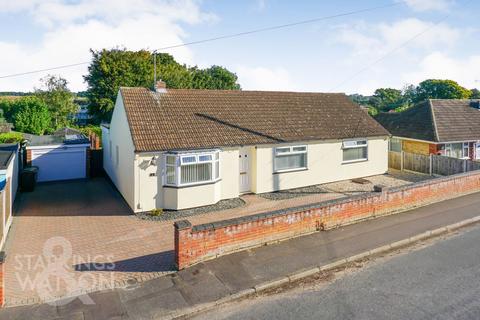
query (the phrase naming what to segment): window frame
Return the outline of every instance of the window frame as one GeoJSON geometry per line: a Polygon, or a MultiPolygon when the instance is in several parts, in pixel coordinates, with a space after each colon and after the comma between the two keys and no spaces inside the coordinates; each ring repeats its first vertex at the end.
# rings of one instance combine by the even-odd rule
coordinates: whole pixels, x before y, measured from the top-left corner
{"type": "Polygon", "coordinates": [[[470,151],[469,142],[463,142],[462,147],[462,153],[463,159],[469,159],[470,157],[470,151]],[[466,150],[466,154],[465,156],[465,152],[466,150]]]}
{"type": "Polygon", "coordinates": [[[308,170],[308,145],[292,145],[290,146],[280,146],[274,148],[273,156],[273,173],[279,173],[295,171],[308,170]],[[277,169],[277,165],[276,161],[277,157],[284,157],[293,155],[297,155],[300,154],[305,154],[305,161],[304,166],[295,168],[281,169],[277,169]],[[296,148],[302,148],[305,150],[293,150],[296,148]],[[281,150],[285,150],[286,151],[278,152],[281,150]]]}
{"type": "Polygon", "coordinates": [[[403,146],[402,140],[399,138],[391,137],[389,140],[389,151],[401,153],[399,152],[402,152],[403,146]],[[399,147],[399,151],[393,150],[392,146],[398,144],[399,147]]]}
{"type": "Polygon", "coordinates": [[[176,152],[166,153],[164,157],[164,164],[163,185],[169,187],[184,187],[207,184],[214,183],[220,180],[221,175],[220,160],[220,150],[207,150],[209,151],[187,152],[176,152]],[[201,181],[182,183],[182,167],[191,166],[201,164],[205,164],[210,162],[210,179],[201,181]],[[174,170],[173,182],[168,182],[167,169],[173,167],[174,170]],[[173,163],[168,163],[169,157],[174,159],[173,163]],[[202,158],[203,157],[207,157],[208,159],[202,158]]]}
{"type": "Polygon", "coordinates": [[[360,162],[368,161],[368,148],[369,150],[368,143],[368,139],[362,139],[351,139],[342,141],[342,164],[346,164],[360,162]],[[353,149],[359,149],[361,148],[366,148],[366,157],[364,158],[355,159],[351,160],[344,160],[344,150],[353,149]],[[355,145],[345,145],[352,142],[355,142],[355,145]],[[358,142],[366,142],[363,144],[359,145],[358,142]]]}
{"type": "Polygon", "coordinates": [[[470,157],[470,148],[469,146],[470,142],[460,142],[458,143],[446,143],[445,146],[445,156],[446,156],[458,159],[469,159],[470,157]],[[461,144],[461,154],[463,156],[459,158],[455,157],[456,156],[452,154],[456,149],[452,146],[456,144],[461,144]],[[465,152],[466,150],[466,154],[465,156],[465,152]]]}

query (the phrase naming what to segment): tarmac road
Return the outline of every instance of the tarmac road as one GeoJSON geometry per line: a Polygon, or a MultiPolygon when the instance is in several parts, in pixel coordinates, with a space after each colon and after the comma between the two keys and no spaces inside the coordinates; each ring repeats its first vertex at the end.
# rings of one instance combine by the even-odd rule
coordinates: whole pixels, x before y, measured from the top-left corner
{"type": "Polygon", "coordinates": [[[445,240],[439,241],[430,246],[374,264],[368,267],[344,276],[328,285],[319,288],[294,290],[274,296],[268,296],[233,304],[199,315],[195,319],[363,319],[423,319],[480,319],[480,226],[475,226],[445,240]]]}

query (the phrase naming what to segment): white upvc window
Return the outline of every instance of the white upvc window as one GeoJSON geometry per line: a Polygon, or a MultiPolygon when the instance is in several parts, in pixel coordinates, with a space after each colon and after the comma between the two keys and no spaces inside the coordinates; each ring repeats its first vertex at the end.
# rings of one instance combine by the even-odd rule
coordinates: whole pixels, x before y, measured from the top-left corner
{"type": "Polygon", "coordinates": [[[164,184],[171,186],[186,186],[212,182],[214,182],[220,179],[219,150],[211,151],[193,153],[175,153],[165,155],[165,171],[164,184]]]}
{"type": "Polygon", "coordinates": [[[347,140],[343,142],[342,146],[343,154],[343,163],[347,163],[360,161],[364,161],[368,160],[368,144],[367,140],[347,140]]]}
{"type": "Polygon", "coordinates": [[[445,155],[450,157],[459,158],[468,158],[469,156],[469,145],[468,141],[463,143],[451,143],[445,144],[445,155]]]}
{"type": "Polygon", "coordinates": [[[402,150],[402,140],[397,138],[391,138],[389,142],[389,150],[395,152],[401,152],[402,150]]]}
{"type": "Polygon", "coordinates": [[[281,172],[302,169],[307,169],[307,145],[297,145],[299,146],[294,146],[276,147],[274,150],[274,172],[281,172]]]}
{"type": "Polygon", "coordinates": [[[467,142],[463,143],[463,158],[469,158],[469,144],[470,143],[467,142]]]}

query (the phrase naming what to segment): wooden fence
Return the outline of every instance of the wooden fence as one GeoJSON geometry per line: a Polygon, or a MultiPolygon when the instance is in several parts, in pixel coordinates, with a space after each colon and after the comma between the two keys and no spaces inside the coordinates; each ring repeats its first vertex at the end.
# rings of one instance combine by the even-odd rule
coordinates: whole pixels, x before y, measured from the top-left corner
{"type": "Polygon", "coordinates": [[[389,167],[398,170],[407,170],[433,175],[439,175],[446,176],[480,169],[480,162],[473,161],[468,159],[460,159],[438,155],[426,155],[404,152],[397,152],[389,151],[389,167]]]}

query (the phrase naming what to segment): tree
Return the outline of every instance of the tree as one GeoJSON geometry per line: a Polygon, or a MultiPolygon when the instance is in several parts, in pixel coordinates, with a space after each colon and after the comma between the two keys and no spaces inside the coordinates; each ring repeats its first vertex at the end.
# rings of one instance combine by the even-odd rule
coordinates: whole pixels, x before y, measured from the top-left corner
{"type": "Polygon", "coordinates": [[[402,92],[404,103],[404,104],[408,106],[412,106],[413,105],[417,95],[417,87],[411,84],[408,84],[403,87],[402,92]]]}
{"type": "Polygon", "coordinates": [[[70,125],[72,115],[78,110],[78,106],[74,102],[74,95],[68,88],[68,84],[67,80],[58,76],[48,75],[40,80],[42,84],[41,88],[35,90],[35,95],[46,104],[52,118],[52,127],[56,129],[70,125]]]}
{"type": "Polygon", "coordinates": [[[418,102],[423,101],[429,99],[462,99],[469,98],[471,94],[471,91],[461,86],[456,82],[452,80],[429,79],[424,81],[420,83],[416,89],[416,94],[414,98],[414,102],[418,102]]]}
{"type": "Polygon", "coordinates": [[[12,101],[12,109],[14,110],[13,119],[13,123],[16,131],[24,132],[38,135],[42,135],[51,128],[52,117],[46,104],[41,99],[31,96],[33,97],[27,97],[12,101]]]}
{"type": "Polygon", "coordinates": [[[470,98],[473,99],[480,99],[480,90],[479,90],[475,88],[471,90],[469,91],[471,91],[471,95],[470,98]]]}
{"type": "Polygon", "coordinates": [[[376,90],[370,100],[370,105],[381,111],[388,111],[396,108],[403,104],[404,100],[403,101],[402,91],[397,89],[387,88],[380,88],[376,90]]]}
{"type": "Polygon", "coordinates": [[[199,69],[195,67],[190,69],[190,70],[193,75],[192,84],[192,88],[197,89],[209,89],[232,90],[239,90],[240,86],[237,82],[237,76],[226,69],[220,66],[215,66],[205,69],[199,69]]]}
{"type": "MultiPolygon", "coordinates": [[[[152,53],[146,50],[134,51],[129,51],[125,49],[116,49],[108,50],[104,49],[100,51],[91,50],[92,56],[92,61],[88,68],[88,74],[83,77],[88,85],[86,94],[90,101],[89,112],[98,121],[109,119],[115,102],[119,87],[124,86],[153,88],[153,74],[154,70],[152,53]]],[[[171,55],[164,53],[156,53],[157,67],[157,79],[162,79],[166,84],[168,88],[187,88],[236,90],[241,89],[237,82],[237,76],[223,67],[215,66],[205,69],[201,69],[197,67],[188,67],[175,61],[171,55]]]]}

